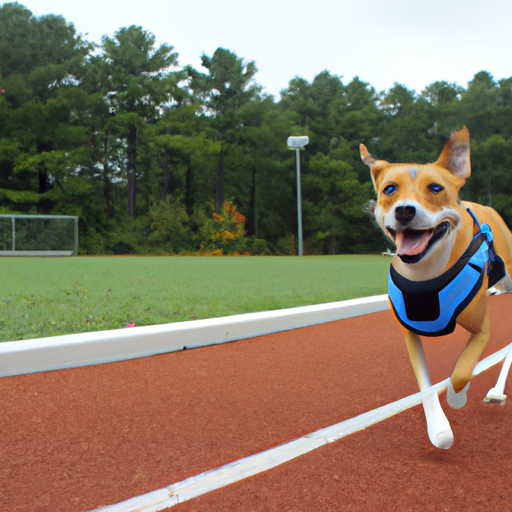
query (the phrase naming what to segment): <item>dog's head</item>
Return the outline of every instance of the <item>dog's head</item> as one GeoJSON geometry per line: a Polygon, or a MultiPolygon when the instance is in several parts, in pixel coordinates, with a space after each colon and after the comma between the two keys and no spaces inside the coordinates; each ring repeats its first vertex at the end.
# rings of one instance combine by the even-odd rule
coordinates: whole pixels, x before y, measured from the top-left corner
{"type": "Polygon", "coordinates": [[[363,162],[370,167],[373,182],[377,195],[377,203],[375,209],[375,218],[380,227],[393,241],[397,248],[397,254],[404,263],[413,264],[435,255],[441,249],[453,244],[454,235],[460,225],[463,208],[459,201],[459,191],[471,173],[469,141],[469,131],[465,127],[452,133],[436,162],[424,165],[412,164],[391,164],[383,160],[375,160],[364,145],[360,145],[360,152],[363,162]]]}

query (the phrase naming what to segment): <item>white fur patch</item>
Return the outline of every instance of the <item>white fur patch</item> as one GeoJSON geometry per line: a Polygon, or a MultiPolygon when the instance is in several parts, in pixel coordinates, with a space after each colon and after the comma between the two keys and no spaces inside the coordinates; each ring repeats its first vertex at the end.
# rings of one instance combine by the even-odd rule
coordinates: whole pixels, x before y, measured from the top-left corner
{"type": "Polygon", "coordinates": [[[441,274],[446,265],[453,247],[456,232],[461,224],[462,220],[458,212],[451,208],[444,208],[437,212],[432,212],[426,209],[416,201],[409,200],[396,203],[390,211],[386,212],[379,206],[375,211],[375,218],[380,227],[387,233],[386,227],[397,231],[403,229],[403,225],[396,221],[394,209],[398,206],[413,206],[416,210],[416,215],[406,228],[411,229],[433,229],[443,221],[448,220],[450,224],[450,232],[437,242],[430,252],[418,262],[412,265],[403,262],[398,258],[394,258],[393,265],[400,274],[411,280],[424,280],[433,278],[441,274]]]}

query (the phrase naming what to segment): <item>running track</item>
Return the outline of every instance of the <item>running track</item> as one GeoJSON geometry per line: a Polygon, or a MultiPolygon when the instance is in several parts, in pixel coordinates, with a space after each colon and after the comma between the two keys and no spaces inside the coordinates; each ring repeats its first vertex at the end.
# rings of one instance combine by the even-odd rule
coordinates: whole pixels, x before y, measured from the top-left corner
{"type": "MultiPolygon", "coordinates": [[[[82,512],[131,498],[272,447],[415,393],[417,388],[400,333],[387,312],[231,343],[116,363],[5,378],[0,379],[0,512],[82,512]]],[[[452,412],[441,398],[455,434],[455,445],[448,451],[437,451],[428,441],[422,410],[418,407],[254,477],[172,507],[172,511],[435,511],[512,511],[512,398],[503,406],[483,404],[482,399],[495,382],[500,367],[495,367],[472,381],[467,407],[452,412]]],[[[426,351],[434,383],[448,376],[468,336],[459,329],[451,337],[426,341],[426,351]]],[[[512,341],[512,296],[491,297],[492,340],[487,355],[512,341]]]]}

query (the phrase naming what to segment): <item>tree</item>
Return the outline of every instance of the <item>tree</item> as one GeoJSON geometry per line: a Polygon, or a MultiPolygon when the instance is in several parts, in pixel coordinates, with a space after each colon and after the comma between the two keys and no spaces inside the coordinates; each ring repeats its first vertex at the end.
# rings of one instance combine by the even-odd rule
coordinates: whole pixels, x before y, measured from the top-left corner
{"type": "Polygon", "coordinates": [[[503,154],[499,147],[503,145],[499,138],[493,138],[494,135],[500,135],[500,115],[499,88],[491,75],[486,72],[478,72],[469,83],[467,89],[461,97],[460,106],[460,124],[468,126],[471,136],[471,153],[472,173],[471,178],[461,192],[463,198],[485,203],[491,202],[492,166],[499,163],[498,155],[503,154]],[[489,139],[489,143],[484,143],[489,139]]]}
{"type": "Polygon", "coordinates": [[[190,75],[192,79],[191,85],[193,90],[201,99],[207,115],[211,117],[213,126],[221,145],[219,153],[215,185],[215,205],[217,212],[221,212],[224,202],[224,170],[226,145],[232,132],[240,127],[239,114],[239,109],[254,98],[262,88],[251,82],[257,70],[254,62],[245,63],[243,59],[237,57],[234,53],[222,48],[217,48],[212,57],[202,54],[202,66],[208,70],[208,75],[189,68],[190,75]]]}
{"type": "Polygon", "coordinates": [[[461,123],[461,99],[465,91],[461,86],[443,81],[438,81],[427,86],[421,95],[433,108],[432,112],[434,120],[432,131],[440,136],[443,134],[448,134],[461,123]]]}
{"type": "Polygon", "coordinates": [[[493,135],[482,141],[477,140],[472,142],[471,153],[472,167],[476,172],[476,176],[472,176],[471,180],[468,181],[468,189],[465,194],[471,193],[472,198],[478,201],[489,206],[493,206],[493,190],[503,192],[510,188],[511,181],[508,177],[512,163],[512,140],[507,140],[501,135],[493,135]],[[494,177],[496,181],[501,182],[501,186],[497,187],[493,182],[494,177]]]}
{"type": "Polygon", "coordinates": [[[286,140],[295,127],[296,117],[293,113],[279,108],[270,97],[257,97],[240,109],[240,116],[242,128],[236,131],[228,158],[231,173],[227,188],[228,197],[234,197],[247,217],[246,224],[247,235],[251,237],[264,238],[273,243],[289,234],[296,221],[295,179],[293,154],[286,148],[286,140]]]}
{"type": "Polygon", "coordinates": [[[375,239],[380,240],[375,231],[373,239],[368,235],[374,231],[369,216],[365,214],[365,209],[372,196],[372,188],[370,183],[361,184],[357,179],[357,175],[351,167],[340,156],[344,153],[338,149],[327,155],[319,153],[309,160],[309,168],[305,170],[303,179],[305,232],[306,244],[309,250],[324,254],[331,254],[361,252],[366,252],[375,248],[375,239]]]}
{"type": "Polygon", "coordinates": [[[431,161],[437,147],[438,138],[432,131],[433,123],[433,106],[424,98],[416,95],[415,91],[409,90],[401,84],[395,84],[388,92],[382,94],[380,104],[384,114],[384,121],[380,136],[380,140],[376,152],[380,158],[386,159],[392,162],[413,162],[424,163],[431,161]]]}
{"type": "Polygon", "coordinates": [[[57,197],[65,198],[56,187],[60,187],[65,177],[74,173],[81,159],[80,149],[85,139],[85,133],[72,116],[74,94],[84,72],[85,60],[91,46],[83,41],[76,33],[74,27],[59,16],[52,15],[37,17],[21,5],[11,3],[0,6],[0,86],[2,90],[2,121],[0,129],[0,145],[3,149],[0,159],[1,180],[0,187],[4,187],[2,203],[14,210],[28,211],[32,208],[42,211],[51,211],[57,197]]]}
{"type": "Polygon", "coordinates": [[[108,98],[111,110],[116,115],[118,126],[123,127],[123,137],[126,142],[128,198],[128,213],[131,218],[135,217],[137,169],[137,150],[140,136],[144,129],[146,123],[154,123],[158,117],[160,108],[171,101],[176,81],[169,71],[177,62],[177,54],[172,51],[173,47],[166,44],[156,47],[155,36],[136,25],[116,31],[113,40],[105,35],[102,40],[103,57],[108,66],[109,86],[108,98]]]}
{"type": "Polygon", "coordinates": [[[178,195],[184,203],[187,213],[191,215],[196,205],[201,205],[211,200],[211,193],[209,185],[209,179],[216,157],[220,150],[220,142],[213,139],[210,132],[208,122],[200,113],[201,108],[193,98],[184,97],[184,101],[167,108],[156,125],[153,139],[156,155],[159,161],[160,175],[158,181],[158,190],[153,193],[164,198],[169,194],[178,195]]]}
{"type": "Polygon", "coordinates": [[[14,75],[26,77],[35,70],[42,67],[49,66],[46,72],[36,78],[41,78],[53,74],[52,81],[44,80],[40,83],[31,80],[32,86],[50,95],[60,84],[70,77],[70,71],[78,71],[82,66],[84,57],[90,49],[90,45],[84,42],[77,34],[73,25],[66,22],[63,17],[54,15],[34,16],[28,9],[17,3],[5,3],[0,8],[0,59],[1,67],[0,71],[2,80],[14,75]]]}
{"type": "Polygon", "coordinates": [[[496,122],[500,108],[499,101],[499,90],[493,77],[489,73],[481,71],[474,76],[473,80],[469,82],[468,87],[461,99],[461,119],[467,126],[471,134],[472,139],[482,139],[498,133],[499,128],[496,122]]]}
{"type": "Polygon", "coordinates": [[[335,137],[339,132],[339,127],[333,124],[332,109],[336,101],[342,101],[345,92],[345,88],[339,77],[330,75],[327,71],[323,72],[316,76],[311,84],[301,78],[295,78],[291,80],[288,88],[283,91],[281,103],[283,108],[292,110],[298,114],[298,124],[302,127],[305,134],[312,132],[316,136],[311,138],[307,153],[315,154],[320,151],[327,152],[331,138],[335,137]]]}

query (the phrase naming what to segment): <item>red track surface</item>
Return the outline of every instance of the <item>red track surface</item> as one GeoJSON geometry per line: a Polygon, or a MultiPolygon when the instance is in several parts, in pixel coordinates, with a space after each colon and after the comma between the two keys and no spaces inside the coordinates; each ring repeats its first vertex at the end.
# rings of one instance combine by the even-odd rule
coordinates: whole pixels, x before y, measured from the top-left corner
{"type": "MultiPolygon", "coordinates": [[[[388,312],[237,342],[124,362],[0,379],[0,512],[79,512],[115,503],[178,481],[349,418],[416,392],[417,388],[402,339],[388,312]]],[[[455,444],[449,451],[440,451],[430,446],[421,407],[408,411],[270,471],[171,508],[176,512],[229,510],[266,511],[301,510],[386,511],[512,511],[512,399],[504,406],[482,404],[482,399],[495,382],[499,366],[472,380],[467,407],[453,412],[441,398],[455,434],[455,444]]],[[[448,376],[468,336],[459,329],[449,337],[425,342],[433,382],[448,376]]],[[[512,296],[491,297],[492,340],[487,355],[512,341],[512,296]]]]}

